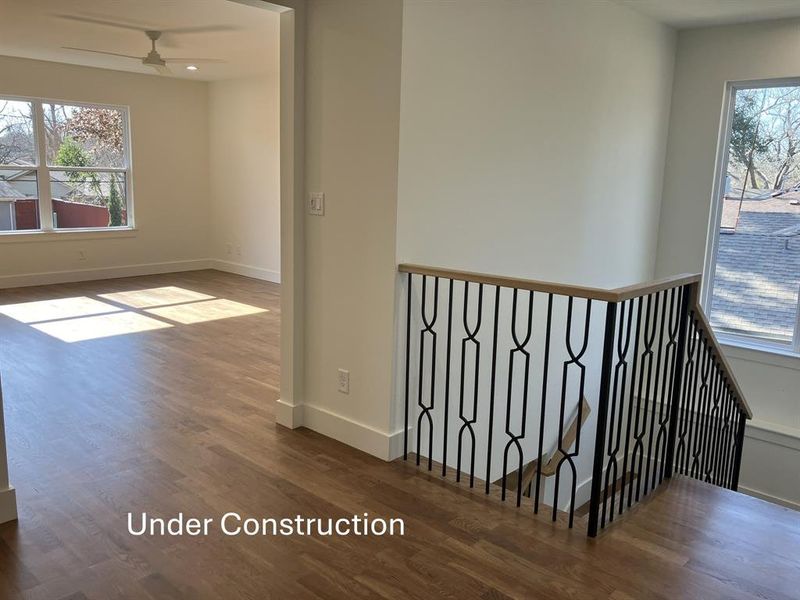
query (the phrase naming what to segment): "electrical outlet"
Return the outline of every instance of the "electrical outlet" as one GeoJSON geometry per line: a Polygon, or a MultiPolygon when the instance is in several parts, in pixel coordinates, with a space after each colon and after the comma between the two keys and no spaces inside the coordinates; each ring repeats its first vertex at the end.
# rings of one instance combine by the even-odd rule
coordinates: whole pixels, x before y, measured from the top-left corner
{"type": "Polygon", "coordinates": [[[308,211],[310,215],[319,216],[324,216],[324,203],[325,197],[324,193],[320,192],[314,192],[309,195],[308,204],[308,211]]]}
{"type": "Polygon", "coordinates": [[[338,369],[338,392],[345,394],[349,394],[350,384],[350,374],[348,370],[342,369],[338,369]]]}

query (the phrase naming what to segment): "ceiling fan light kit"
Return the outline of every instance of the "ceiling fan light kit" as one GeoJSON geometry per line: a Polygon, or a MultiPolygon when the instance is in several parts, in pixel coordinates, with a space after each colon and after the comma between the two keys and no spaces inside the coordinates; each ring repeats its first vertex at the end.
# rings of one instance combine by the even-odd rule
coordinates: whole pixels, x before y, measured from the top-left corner
{"type": "Polygon", "coordinates": [[[151,50],[142,60],[143,64],[156,67],[160,66],[166,68],[166,63],[162,58],[156,49],[156,42],[161,36],[161,31],[149,30],[144,32],[151,41],[151,50]]]}

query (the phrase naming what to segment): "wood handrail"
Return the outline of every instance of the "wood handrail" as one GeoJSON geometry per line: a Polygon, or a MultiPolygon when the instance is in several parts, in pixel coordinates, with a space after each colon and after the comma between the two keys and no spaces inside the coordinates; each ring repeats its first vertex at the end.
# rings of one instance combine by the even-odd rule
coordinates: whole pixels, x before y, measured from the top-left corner
{"type": "Polygon", "coordinates": [[[409,264],[399,264],[398,271],[402,273],[409,273],[518,289],[603,301],[611,303],[620,302],[685,285],[695,284],[690,305],[691,309],[697,317],[699,327],[703,330],[711,344],[713,351],[719,359],[736,394],[737,403],[748,419],[752,419],[753,414],[746,400],[716,337],[705,313],[699,303],[697,289],[701,280],[701,274],[682,274],[665,278],[650,282],[610,289],[564,284],[519,278],[409,264]]]}
{"type": "Polygon", "coordinates": [[[403,273],[410,273],[485,284],[518,289],[563,295],[609,302],[620,302],[672,288],[699,282],[701,278],[701,274],[683,274],[645,283],[611,289],[598,288],[533,280],[518,278],[408,264],[400,264],[397,269],[403,273]]]}
{"type": "Polygon", "coordinates": [[[753,419],[753,414],[737,381],[734,375],[730,364],[722,351],[722,348],[704,311],[696,299],[692,306],[692,310],[697,318],[697,324],[709,340],[713,352],[719,359],[724,369],[729,381],[735,392],[737,403],[748,419],[753,419]]]}

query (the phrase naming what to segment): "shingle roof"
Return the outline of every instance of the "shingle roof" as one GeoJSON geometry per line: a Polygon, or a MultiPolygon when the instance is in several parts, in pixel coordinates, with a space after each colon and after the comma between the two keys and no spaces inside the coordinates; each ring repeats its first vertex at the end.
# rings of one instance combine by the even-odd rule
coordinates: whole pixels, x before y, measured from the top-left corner
{"type": "MultiPolygon", "coordinates": [[[[791,204],[800,194],[793,193],[763,200],[744,200],[734,233],[720,235],[711,314],[712,323],[725,329],[756,333],[769,336],[790,337],[794,328],[800,284],[800,235],[786,237],[786,229],[800,226],[800,206],[791,204]]],[[[735,216],[740,202],[726,199],[723,205],[723,226],[731,227],[736,221],[735,216]]]]}
{"type": "Polygon", "coordinates": [[[25,195],[20,192],[13,187],[5,181],[0,180],[0,199],[6,200],[11,199],[25,198],[25,195]]]}

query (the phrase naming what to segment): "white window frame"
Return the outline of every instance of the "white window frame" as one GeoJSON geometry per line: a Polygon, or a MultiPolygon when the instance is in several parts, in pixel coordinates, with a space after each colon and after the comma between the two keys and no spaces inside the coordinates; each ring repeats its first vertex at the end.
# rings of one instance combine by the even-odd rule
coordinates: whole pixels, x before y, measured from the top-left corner
{"type": "MultiPolygon", "coordinates": [[[[704,275],[700,292],[701,305],[707,314],[711,315],[714,279],[719,249],[720,227],[723,206],[722,197],[724,192],[729,154],[730,139],[736,92],[741,89],[777,87],[800,87],[800,77],[753,80],[727,81],[725,87],[715,169],[704,266],[704,275]]],[[[757,351],[766,352],[793,358],[800,358],[800,298],[799,296],[793,338],[788,345],[756,336],[743,335],[717,330],[717,336],[723,344],[757,351]]]]}
{"type": "MultiPolygon", "coordinates": [[[[31,97],[0,93],[0,99],[5,100],[28,102],[32,104],[34,118],[33,127],[35,156],[36,162],[28,168],[36,173],[38,193],[39,229],[33,230],[17,230],[0,232],[0,239],[27,236],[38,236],[55,234],[59,237],[82,233],[105,234],[130,232],[135,230],[131,129],[130,124],[130,110],[128,106],[103,103],[53,99],[42,97],[31,97]],[[43,104],[55,104],[84,107],[113,109],[122,112],[124,167],[86,167],[48,166],[46,142],[44,135],[45,128],[43,104]],[[66,172],[70,171],[112,173],[120,173],[125,175],[125,195],[126,225],[117,227],[54,228],[50,176],[51,171],[66,172]]],[[[0,168],[20,168],[20,165],[0,165],[0,168]]]]}

